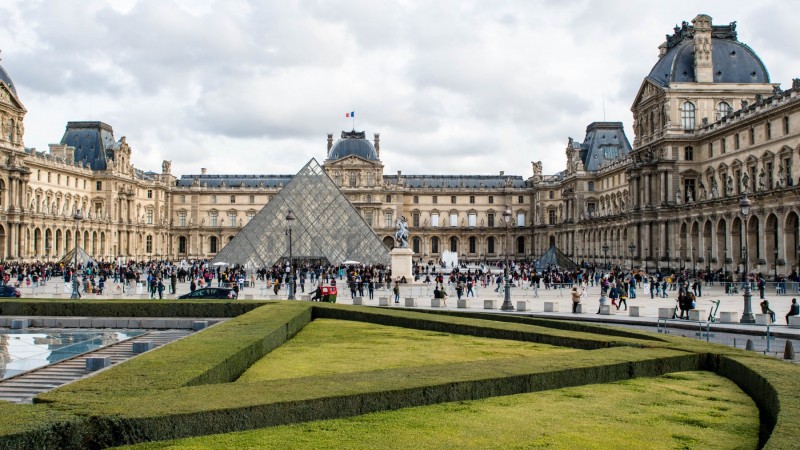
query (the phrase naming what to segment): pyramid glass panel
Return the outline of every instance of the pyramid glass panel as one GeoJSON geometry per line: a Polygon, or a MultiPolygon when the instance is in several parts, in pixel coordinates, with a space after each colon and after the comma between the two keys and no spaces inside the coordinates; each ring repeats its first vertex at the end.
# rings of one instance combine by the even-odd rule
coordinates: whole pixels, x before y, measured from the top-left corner
{"type": "Polygon", "coordinates": [[[389,253],[383,243],[316,160],[312,158],[275,197],[264,206],[214,258],[212,262],[223,262],[233,265],[239,264],[249,268],[268,267],[289,258],[289,242],[285,218],[290,208],[296,217],[292,225],[292,255],[295,260],[325,261],[335,264],[348,260],[356,260],[365,264],[389,264],[389,253]]]}

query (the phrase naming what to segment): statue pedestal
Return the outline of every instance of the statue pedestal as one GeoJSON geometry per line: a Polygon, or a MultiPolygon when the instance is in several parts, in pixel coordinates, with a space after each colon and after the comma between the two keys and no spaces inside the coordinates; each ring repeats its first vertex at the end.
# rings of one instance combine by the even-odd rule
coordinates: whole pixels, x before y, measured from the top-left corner
{"type": "Polygon", "coordinates": [[[405,277],[408,283],[412,283],[414,279],[412,269],[412,263],[413,251],[409,248],[395,248],[390,251],[391,259],[391,264],[392,280],[393,282],[401,277],[405,277]]]}

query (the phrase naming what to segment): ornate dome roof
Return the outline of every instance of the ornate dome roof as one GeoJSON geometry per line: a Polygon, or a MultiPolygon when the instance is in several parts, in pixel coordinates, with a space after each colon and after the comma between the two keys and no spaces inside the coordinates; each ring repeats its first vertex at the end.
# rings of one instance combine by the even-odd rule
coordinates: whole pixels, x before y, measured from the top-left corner
{"type": "Polygon", "coordinates": [[[17,95],[17,93],[14,85],[12,81],[7,73],[1,65],[0,68],[0,81],[1,81],[5,82],[14,94],[17,95]]]}
{"type": "Polygon", "coordinates": [[[328,154],[328,159],[332,160],[336,160],[353,155],[369,160],[378,160],[376,149],[371,142],[367,140],[365,132],[348,131],[343,131],[341,135],[341,139],[333,145],[328,154]]]}
{"type": "MultiPolygon", "coordinates": [[[[713,82],[718,83],[770,83],[768,71],[761,60],[752,49],[737,40],[736,23],[734,22],[728,25],[712,27],[711,56],[713,67],[713,82]]],[[[675,34],[667,36],[667,42],[661,45],[666,51],[650,72],[649,77],[662,85],[667,86],[674,82],[696,82],[694,67],[694,54],[695,50],[694,35],[694,27],[683,21],[682,27],[674,27],[675,34]]]]}

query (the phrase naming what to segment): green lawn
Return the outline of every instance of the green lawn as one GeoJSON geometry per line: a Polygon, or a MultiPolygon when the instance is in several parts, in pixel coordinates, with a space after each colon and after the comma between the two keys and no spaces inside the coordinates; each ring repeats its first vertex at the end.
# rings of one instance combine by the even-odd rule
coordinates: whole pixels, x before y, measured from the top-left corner
{"type": "Polygon", "coordinates": [[[251,367],[239,378],[238,382],[248,382],[287,379],[308,376],[339,374],[387,369],[427,366],[431,365],[492,359],[521,357],[581,351],[573,349],[526,342],[485,338],[425,331],[344,320],[318,319],[309,324],[293,338],[267,355],[251,367]]]}
{"type": "Polygon", "coordinates": [[[656,449],[694,448],[703,449],[752,449],[757,447],[759,424],[758,410],[752,400],[729,380],[709,372],[681,372],[654,378],[642,378],[602,385],[592,385],[474,401],[441,404],[365,415],[346,419],[330,420],[135,446],[134,449],[189,448],[362,448],[366,449],[417,448],[456,449],[517,448],[594,449],[639,448],[656,449]]]}

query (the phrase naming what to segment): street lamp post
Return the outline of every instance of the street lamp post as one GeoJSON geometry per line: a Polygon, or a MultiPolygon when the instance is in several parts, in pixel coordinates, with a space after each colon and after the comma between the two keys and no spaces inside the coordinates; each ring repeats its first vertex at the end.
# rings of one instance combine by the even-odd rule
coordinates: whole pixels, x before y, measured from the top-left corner
{"type": "Polygon", "coordinates": [[[79,209],[74,212],[73,218],[75,222],[75,245],[73,250],[74,252],[74,264],[72,278],[72,290],[71,299],[77,299],[80,297],[77,278],[78,268],[77,258],[78,252],[78,227],[80,222],[83,218],[83,212],[79,209]]]}
{"type": "Polygon", "coordinates": [[[289,275],[288,280],[288,300],[295,300],[294,285],[294,274],[292,248],[292,223],[296,218],[291,209],[290,208],[285,219],[286,221],[286,234],[288,235],[289,245],[289,266],[288,271],[289,275]]]}
{"type": "Polygon", "coordinates": [[[634,254],[636,250],[636,245],[632,242],[631,242],[628,247],[629,251],[631,255],[630,265],[631,273],[633,270],[633,264],[634,254]]]}
{"type": "Polygon", "coordinates": [[[603,244],[602,249],[604,253],[604,268],[608,270],[607,256],[609,248],[608,244],[606,243],[603,244]]]}
{"type": "Polygon", "coordinates": [[[502,214],[502,217],[505,224],[506,240],[505,276],[504,299],[501,310],[506,311],[513,311],[514,307],[512,306],[510,296],[510,278],[509,253],[509,224],[512,214],[508,206],[502,214]]]}
{"type": "Polygon", "coordinates": [[[741,212],[745,220],[744,221],[745,244],[743,277],[744,287],[743,291],[744,311],[740,323],[755,323],[755,319],[752,311],[751,302],[752,298],[748,273],[749,272],[748,265],[748,236],[747,217],[749,213],[751,205],[750,201],[745,193],[742,197],[739,204],[741,212]]]}

